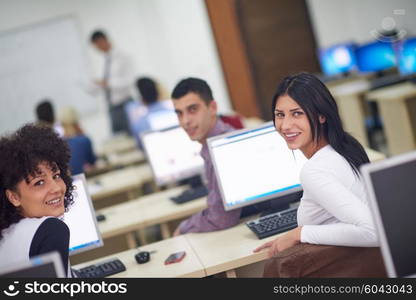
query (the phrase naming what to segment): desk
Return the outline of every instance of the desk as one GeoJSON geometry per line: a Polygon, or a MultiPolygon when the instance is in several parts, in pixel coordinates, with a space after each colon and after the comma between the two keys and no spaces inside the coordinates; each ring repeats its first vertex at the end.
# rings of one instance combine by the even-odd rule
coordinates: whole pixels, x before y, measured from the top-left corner
{"type": "Polygon", "coordinates": [[[369,148],[364,147],[364,149],[366,153],[369,158],[370,162],[373,162],[385,159],[386,157],[386,155],[382,153],[369,148]]]}
{"type": "Polygon", "coordinates": [[[255,235],[243,222],[238,225],[228,229],[214,232],[204,233],[188,233],[185,236],[191,246],[194,250],[205,269],[207,276],[225,272],[228,277],[236,277],[235,269],[258,262],[268,260],[267,251],[262,251],[254,254],[253,250],[264,243],[275,239],[278,235],[274,235],[264,239],[259,240],[255,235]]]}
{"type": "Polygon", "coordinates": [[[368,92],[366,95],[367,100],[375,100],[379,105],[380,113],[384,123],[384,127],[389,151],[391,155],[395,155],[406,152],[416,150],[416,85],[408,82],[404,83],[379,89],[374,91],[368,92]]]}
{"type": "Polygon", "coordinates": [[[104,206],[98,202],[100,202],[104,199],[118,194],[129,193],[131,195],[127,195],[126,199],[131,199],[133,194],[132,192],[137,189],[141,188],[144,183],[149,182],[153,180],[153,175],[150,166],[147,164],[140,164],[142,165],[133,166],[113,171],[100,175],[88,178],[87,182],[90,194],[94,203],[94,207],[97,209],[104,206]]]}
{"type": "Polygon", "coordinates": [[[107,154],[114,153],[121,153],[129,151],[137,148],[137,146],[136,142],[133,137],[132,137],[125,135],[121,135],[119,136],[115,136],[110,139],[101,145],[101,147],[97,147],[96,151],[97,155],[102,156],[109,155],[107,154]]]}
{"type": "MultiPolygon", "coordinates": [[[[109,238],[118,235],[126,234],[127,241],[130,248],[136,247],[133,234],[133,232],[152,225],[161,224],[162,236],[164,239],[170,237],[170,233],[167,224],[168,222],[186,217],[198,212],[206,208],[206,197],[201,198],[181,204],[177,204],[168,198],[180,193],[185,190],[188,186],[181,186],[175,188],[147,195],[140,198],[99,210],[97,213],[102,214],[106,216],[106,220],[98,223],[99,229],[103,238],[109,238]]],[[[146,243],[143,235],[142,242],[146,243]]]]}
{"type": "Polygon", "coordinates": [[[341,119],[342,120],[344,129],[353,136],[364,146],[369,146],[365,124],[365,104],[364,97],[370,86],[368,80],[363,79],[353,81],[344,83],[330,87],[329,88],[337,103],[341,119]]]}
{"type": "Polygon", "coordinates": [[[101,262],[107,259],[118,258],[125,264],[127,270],[109,277],[113,278],[134,277],[138,278],[143,277],[151,278],[160,277],[170,278],[175,277],[204,277],[205,273],[204,268],[193,250],[184,236],[178,236],[173,238],[160,241],[155,243],[140,247],[140,251],[149,251],[155,250],[158,252],[151,254],[151,260],[144,264],[138,264],[135,260],[134,255],[139,252],[138,249],[127,250],[116,254],[77,265],[72,267],[78,269],[96,262],[101,262]],[[164,260],[172,253],[186,250],[186,256],[181,262],[168,265],[164,265],[164,260]]]}
{"type": "Polygon", "coordinates": [[[106,161],[102,159],[100,160],[101,164],[97,165],[92,169],[85,173],[87,177],[97,176],[110,171],[120,168],[126,167],[143,163],[147,160],[142,150],[135,149],[130,151],[121,153],[111,153],[106,156],[106,161]]]}

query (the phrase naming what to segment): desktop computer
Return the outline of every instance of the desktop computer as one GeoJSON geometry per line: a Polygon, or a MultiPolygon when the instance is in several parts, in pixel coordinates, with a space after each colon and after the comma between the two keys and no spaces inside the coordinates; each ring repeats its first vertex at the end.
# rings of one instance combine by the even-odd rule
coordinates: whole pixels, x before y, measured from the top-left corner
{"type": "MultiPolygon", "coordinates": [[[[272,122],[267,122],[259,127],[252,129],[245,129],[214,137],[208,139],[208,144],[225,210],[232,210],[238,208],[255,207],[260,211],[269,209],[278,211],[287,209],[289,204],[299,200],[302,193],[302,188],[300,184],[300,171],[307,159],[300,150],[291,151],[284,140],[277,132],[272,122]]],[[[279,214],[287,215],[286,219],[293,220],[296,215],[296,210],[273,213],[273,217],[266,215],[259,222],[268,219],[271,223],[275,222],[279,214]]],[[[261,238],[278,232],[271,230],[266,230],[261,233],[257,229],[256,235],[261,238]]],[[[252,230],[256,227],[261,228],[262,224],[247,224],[252,230]]],[[[296,222],[292,222],[289,226],[297,226],[296,222]]],[[[272,229],[273,226],[262,226],[272,229]]]]}
{"type": "MultiPolygon", "coordinates": [[[[89,194],[87,188],[86,180],[84,174],[79,174],[72,177],[75,188],[73,192],[74,198],[74,203],[64,215],[63,221],[68,225],[70,232],[69,255],[72,255],[90,250],[99,247],[103,246],[103,241],[97,223],[95,211],[89,194]]],[[[117,259],[113,259],[113,260],[86,267],[80,270],[73,270],[77,277],[105,277],[126,270],[125,266],[117,259]]]]}
{"type": "MultiPolygon", "coordinates": [[[[179,125],[178,119],[176,114],[174,108],[172,101],[170,100],[163,100],[159,102],[160,106],[159,105],[160,110],[155,111],[148,115],[149,110],[145,105],[138,101],[131,101],[126,104],[124,108],[126,112],[131,133],[137,140],[140,137],[143,124],[139,125],[139,120],[143,117],[147,115],[147,124],[148,130],[158,130],[167,128],[179,125]]],[[[139,145],[141,143],[138,141],[139,145]]]]}
{"type": "Polygon", "coordinates": [[[146,132],[141,135],[141,138],[145,152],[152,170],[155,182],[158,186],[162,186],[170,184],[174,184],[185,181],[190,183],[192,187],[190,191],[185,191],[184,198],[178,198],[172,199],[176,202],[182,202],[206,195],[207,193],[205,186],[202,184],[201,175],[204,171],[204,163],[200,153],[202,147],[200,143],[191,140],[184,130],[180,126],[146,132]]]}
{"type": "Polygon", "coordinates": [[[102,246],[103,244],[101,235],[98,229],[95,211],[90,197],[86,187],[87,187],[85,177],[83,174],[72,176],[75,188],[73,192],[74,199],[74,203],[64,215],[63,221],[67,224],[70,230],[70,234],[69,255],[73,255],[79,253],[102,246]]]}
{"type": "Polygon", "coordinates": [[[318,55],[321,66],[322,71],[327,78],[343,77],[356,70],[357,66],[355,54],[354,50],[356,46],[352,43],[343,43],[326,48],[320,49],[318,55]]]}
{"type": "Polygon", "coordinates": [[[396,67],[397,61],[396,54],[393,47],[393,43],[389,42],[376,41],[358,46],[355,51],[357,62],[358,70],[363,73],[370,72],[380,72],[385,71],[391,68],[396,67]]]}
{"type": "MultiPolygon", "coordinates": [[[[0,278],[65,278],[66,276],[60,255],[57,251],[47,253],[32,257],[31,259],[26,261],[14,264],[1,270],[0,271],[0,278]]],[[[9,291],[5,290],[4,293],[9,296],[14,296],[13,291],[9,291]]]]}
{"type": "Polygon", "coordinates": [[[405,76],[408,75],[415,75],[416,71],[416,38],[410,38],[400,42],[399,47],[399,53],[398,66],[400,74],[405,76]]]}
{"type": "Polygon", "coordinates": [[[380,241],[384,263],[389,277],[416,277],[416,255],[414,249],[414,245],[416,245],[416,236],[414,232],[416,225],[415,213],[416,209],[416,187],[414,178],[416,177],[416,152],[410,152],[373,163],[364,165],[360,168],[367,190],[369,202],[380,241]]]}

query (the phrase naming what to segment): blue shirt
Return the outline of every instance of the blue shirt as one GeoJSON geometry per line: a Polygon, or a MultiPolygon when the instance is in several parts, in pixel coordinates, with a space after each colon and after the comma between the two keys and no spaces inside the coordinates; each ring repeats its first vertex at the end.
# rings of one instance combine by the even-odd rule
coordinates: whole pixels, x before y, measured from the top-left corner
{"type": "Polygon", "coordinates": [[[84,164],[94,164],[96,160],[96,157],[93,151],[92,146],[91,140],[87,136],[83,135],[79,135],[70,138],[66,138],[66,142],[67,141],[70,148],[71,153],[70,166],[72,175],[78,174],[84,172],[84,164]]]}
{"type": "Polygon", "coordinates": [[[179,125],[176,114],[173,109],[168,108],[164,103],[160,102],[156,102],[147,106],[147,113],[143,116],[136,122],[132,126],[132,131],[137,142],[139,147],[143,149],[142,144],[140,137],[140,135],[144,132],[152,130],[157,130],[167,128],[172,126],[179,125]]]}

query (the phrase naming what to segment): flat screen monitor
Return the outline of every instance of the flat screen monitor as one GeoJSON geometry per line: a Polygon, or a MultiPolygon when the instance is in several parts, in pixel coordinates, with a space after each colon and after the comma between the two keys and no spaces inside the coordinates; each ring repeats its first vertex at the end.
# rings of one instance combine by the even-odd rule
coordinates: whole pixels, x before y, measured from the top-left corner
{"type": "Polygon", "coordinates": [[[73,255],[82,252],[102,246],[103,244],[102,238],[97,225],[96,214],[88,191],[84,174],[79,174],[72,177],[75,188],[73,192],[74,198],[74,203],[64,215],[63,221],[67,224],[70,230],[70,234],[69,255],[73,255]]]}
{"type": "Polygon", "coordinates": [[[167,110],[165,111],[158,111],[151,114],[149,114],[148,119],[150,130],[159,130],[171,127],[178,126],[179,126],[179,123],[178,118],[174,110],[167,110]]]}
{"type": "MultiPolygon", "coordinates": [[[[61,258],[57,250],[52,252],[46,253],[41,255],[35,256],[28,260],[18,263],[16,263],[8,267],[3,268],[0,272],[0,277],[5,278],[62,278],[66,277],[61,258]]],[[[15,293],[15,291],[9,290],[5,290],[6,295],[11,296],[15,293]]]]}
{"type": "Polygon", "coordinates": [[[156,184],[160,186],[173,183],[201,174],[203,171],[203,161],[200,155],[201,147],[200,143],[191,140],[185,131],[180,126],[170,128],[142,133],[141,139],[149,162],[151,166],[156,184]]]}
{"type": "Polygon", "coordinates": [[[401,75],[406,75],[415,74],[416,72],[416,38],[412,38],[405,40],[400,44],[399,49],[399,56],[398,65],[399,71],[401,75]]]}
{"type": "MultiPolygon", "coordinates": [[[[272,122],[268,122],[255,129],[245,129],[229,133],[208,139],[208,145],[216,176],[219,184],[225,210],[230,210],[273,199],[274,202],[285,201],[290,198],[284,196],[302,191],[300,183],[300,171],[303,165],[307,160],[299,150],[291,151],[284,140],[277,132],[272,122]]],[[[284,206],[289,203],[280,203],[284,206]]]]}
{"type": "Polygon", "coordinates": [[[323,73],[327,76],[332,76],[343,75],[356,70],[356,61],[354,49],[355,49],[355,45],[351,43],[342,44],[336,45],[323,49],[319,50],[319,59],[323,73]]]}
{"type": "Polygon", "coordinates": [[[138,101],[130,101],[125,104],[124,109],[126,113],[130,129],[131,132],[134,133],[138,131],[137,126],[138,122],[142,117],[146,115],[148,110],[146,106],[140,102],[138,101]]]}
{"type": "Polygon", "coordinates": [[[393,46],[394,45],[390,42],[375,41],[377,42],[368,43],[357,47],[355,53],[356,53],[357,65],[360,72],[379,72],[395,67],[397,62],[396,55],[393,46]]]}
{"type": "Polygon", "coordinates": [[[381,244],[381,248],[386,269],[389,277],[416,277],[416,253],[414,247],[416,244],[416,235],[414,230],[416,227],[416,220],[415,216],[416,206],[416,187],[415,183],[416,173],[416,152],[411,152],[373,163],[362,166],[361,170],[367,190],[371,209],[381,244]]]}

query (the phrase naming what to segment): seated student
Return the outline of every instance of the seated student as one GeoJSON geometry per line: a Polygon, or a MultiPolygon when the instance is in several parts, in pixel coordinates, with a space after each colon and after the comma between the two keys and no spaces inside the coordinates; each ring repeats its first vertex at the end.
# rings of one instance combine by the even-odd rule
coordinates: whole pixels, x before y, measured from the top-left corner
{"type": "Polygon", "coordinates": [[[63,129],[60,123],[55,120],[55,115],[54,110],[52,104],[48,99],[44,99],[43,101],[39,102],[37,106],[36,107],[36,113],[37,123],[40,125],[49,127],[54,129],[59,135],[59,136],[63,136],[63,129]]]}
{"type": "Polygon", "coordinates": [[[132,129],[131,129],[134,134],[139,147],[142,148],[142,144],[140,138],[140,133],[154,129],[151,125],[151,118],[157,114],[161,114],[166,113],[167,118],[169,112],[174,116],[173,109],[169,109],[166,104],[159,101],[159,95],[156,83],[151,79],[147,77],[141,77],[136,82],[136,86],[139,93],[141,97],[143,104],[146,106],[147,110],[134,124],[132,129]]]}
{"type": "Polygon", "coordinates": [[[65,270],[69,270],[68,252],[70,233],[66,224],[59,219],[73,202],[73,190],[72,179],[69,175],[68,166],[70,152],[65,142],[50,128],[28,124],[24,126],[15,133],[0,139],[0,151],[1,155],[0,163],[0,269],[8,265],[27,260],[34,256],[56,250],[60,253],[65,270]]]}
{"type": "Polygon", "coordinates": [[[378,239],[368,203],[364,186],[359,173],[359,166],[370,161],[363,148],[357,140],[344,131],[335,101],[325,85],[314,76],[307,73],[302,73],[287,77],[281,82],[273,99],[272,108],[276,130],[286,141],[289,148],[293,150],[300,149],[309,160],[302,169],[300,177],[304,192],[297,213],[298,227],[255,249],[256,252],[268,247],[270,257],[299,243],[340,246],[363,247],[373,247],[378,245],[378,239]]]}
{"type": "Polygon", "coordinates": [[[85,172],[92,168],[93,168],[96,158],[92,146],[91,140],[85,135],[83,133],[80,127],[78,115],[75,109],[71,107],[67,107],[62,110],[61,115],[61,120],[64,130],[64,139],[67,141],[70,148],[71,154],[70,164],[71,172],[73,175],[85,172]]]}
{"type": "Polygon", "coordinates": [[[175,231],[174,235],[184,234],[190,232],[209,232],[224,229],[236,225],[239,221],[241,210],[225,211],[214,171],[213,165],[208,151],[207,138],[235,130],[231,126],[224,123],[217,116],[217,104],[213,97],[211,90],[207,83],[201,79],[193,78],[188,78],[179,82],[174,89],[172,93],[172,97],[174,105],[180,124],[189,136],[191,140],[197,141],[202,144],[201,155],[204,161],[206,176],[208,182],[207,187],[209,192],[207,202],[208,208],[192,216],[181,223],[175,231]]]}

